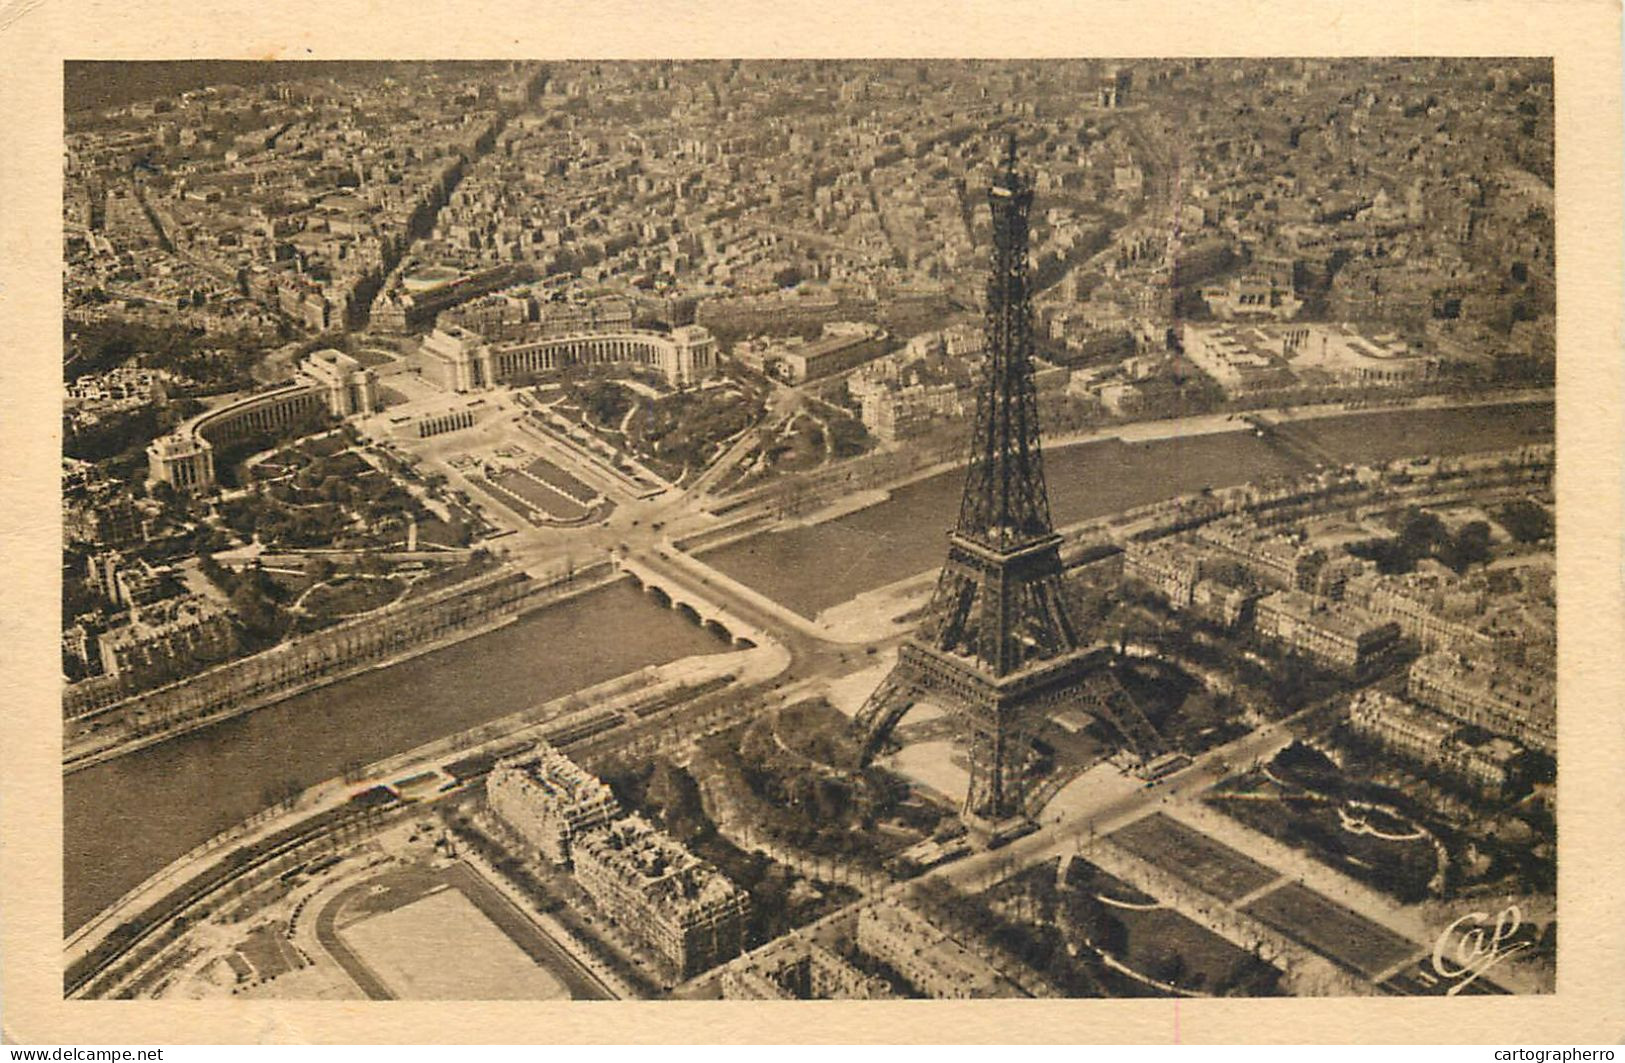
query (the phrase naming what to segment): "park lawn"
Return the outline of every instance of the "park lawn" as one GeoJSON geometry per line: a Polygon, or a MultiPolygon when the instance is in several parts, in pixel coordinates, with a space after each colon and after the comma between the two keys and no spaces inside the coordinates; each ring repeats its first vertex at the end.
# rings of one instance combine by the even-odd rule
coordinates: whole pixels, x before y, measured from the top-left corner
{"type": "Polygon", "coordinates": [[[1158,812],[1123,827],[1108,837],[1128,851],[1222,900],[1234,901],[1280,877],[1276,873],[1241,853],[1158,812]]]}
{"type": "Polygon", "coordinates": [[[493,483],[523,500],[532,507],[560,520],[580,520],[590,513],[590,508],[577,502],[562,492],[548,487],[517,471],[508,470],[492,478],[493,483]]]}
{"type": "Polygon", "coordinates": [[[599,496],[592,488],[562,468],[543,458],[537,458],[525,467],[525,472],[566,494],[582,505],[590,505],[599,496]]]}
{"type": "Polygon", "coordinates": [[[314,589],[304,599],[304,607],[313,616],[336,619],[370,611],[394,601],[405,587],[405,582],[395,577],[369,578],[344,577],[314,589]]]}
{"type": "Polygon", "coordinates": [[[323,437],[305,440],[298,445],[297,449],[307,456],[314,458],[324,458],[331,457],[347,449],[351,444],[351,440],[341,431],[323,437]]]}
{"type": "Polygon", "coordinates": [[[275,922],[255,928],[243,943],[238,946],[238,950],[254,969],[256,978],[263,981],[300,968],[305,965],[285,936],[286,924],[282,922],[275,922]]]}
{"type": "Polygon", "coordinates": [[[1066,881],[1068,888],[1081,889],[1109,902],[1113,900],[1128,904],[1139,905],[1158,903],[1156,898],[1119,879],[1092,863],[1080,857],[1074,857],[1067,868],[1066,881]]]}
{"type": "Polygon", "coordinates": [[[435,517],[421,519],[417,522],[419,546],[429,544],[451,547],[462,547],[468,545],[469,535],[467,527],[447,522],[435,517]]]}
{"type": "Polygon", "coordinates": [[[1140,910],[1114,908],[1113,913],[1127,929],[1127,948],[1119,960],[1139,973],[1189,989],[1211,991],[1226,982],[1241,964],[1264,964],[1249,953],[1177,912],[1167,908],[1140,910]]]}
{"type": "Polygon", "coordinates": [[[1371,978],[1422,951],[1422,946],[1297,883],[1289,883],[1251,902],[1244,911],[1313,950],[1354,971],[1371,978]]]}
{"type": "MultiPolygon", "coordinates": [[[[1401,841],[1345,830],[1337,811],[1341,803],[1335,799],[1318,799],[1295,790],[1284,790],[1259,771],[1227,782],[1226,792],[1267,795],[1263,799],[1229,798],[1217,794],[1207,797],[1207,804],[1249,827],[1303,851],[1324,864],[1368,884],[1407,904],[1426,898],[1438,865],[1437,850],[1427,836],[1401,841]]],[[[1380,829],[1399,834],[1413,825],[1373,811],[1354,810],[1350,813],[1380,829]]]]}

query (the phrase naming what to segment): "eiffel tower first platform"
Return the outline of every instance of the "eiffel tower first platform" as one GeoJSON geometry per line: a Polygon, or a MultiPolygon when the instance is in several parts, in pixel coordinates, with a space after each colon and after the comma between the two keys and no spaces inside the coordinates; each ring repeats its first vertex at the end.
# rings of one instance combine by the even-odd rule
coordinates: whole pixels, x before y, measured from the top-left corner
{"type": "Polygon", "coordinates": [[[1059,536],[1052,528],[1042,457],[1032,363],[1032,315],[1028,251],[1032,182],[1016,168],[1014,135],[988,192],[995,240],[986,306],[986,378],[979,397],[958,524],[950,534],[947,559],[920,627],[902,646],[895,666],[854,720],[862,739],[862,761],[867,762],[910,706],[927,699],[956,714],[968,729],[971,778],[962,815],[968,826],[993,845],[1028,828],[1027,777],[1033,733],[1053,711],[1076,705],[1112,726],[1141,758],[1150,758],[1161,746],[1155,731],[1109,670],[1110,649],[1082,641],[1066,609],[1059,536]]]}

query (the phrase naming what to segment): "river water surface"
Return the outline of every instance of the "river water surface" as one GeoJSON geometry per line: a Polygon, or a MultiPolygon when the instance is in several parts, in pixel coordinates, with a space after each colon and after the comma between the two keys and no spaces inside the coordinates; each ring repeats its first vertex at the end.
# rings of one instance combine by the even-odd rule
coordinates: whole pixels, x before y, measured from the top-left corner
{"type": "MultiPolygon", "coordinates": [[[[886,502],[831,521],[763,534],[703,553],[706,562],[809,618],[876,587],[939,567],[946,552],[946,533],[957,518],[964,473],[956,470],[903,486],[886,502]]],[[[1306,463],[1246,430],[1132,443],[1115,439],[1047,450],[1044,457],[1053,520],[1060,527],[1207,488],[1219,488],[1307,470],[1306,463]]],[[[1426,411],[1391,411],[1300,422],[1292,431],[1316,443],[1339,463],[1371,463],[1427,454],[1446,456],[1551,441],[1553,433],[1553,405],[1540,404],[1426,411]]]]}
{"type": "MultiPolygon", "coordinates": [[[[65,777],[65,919],[75,928],[131,888],[202,841],[259,811],[271,789],[286,782],[305,787],[340,775],[348,761],[372,762],[647,665],[725,649],[724,643],[625,584],[618,582],[488,633],[397,665],[341,681],[172,741],[65,777]]],[[[808,616],[884,584],[939,567],[958,505],[962,476],[957,470],[903,487],[888,501],[826,523],[758,536],[705,554],[705,560],[808,616]]],[[[1054,521],[1063,525],[1198,490],[1302,471],[1305,465],[1247,431],[1127,444],[1113,441],[1055,449],[1045,454],[1054,521]]],[[[1304,423],[1297,428],[1340,462],[1371,462],[1418,454],[1448,455],[1551,441],[1554,409],[1546,405],[1379,413],[1304,423]]]]}
{"type": "Polygon", "coordinates": [[[270,788],[289,782],[303,788],[341,775],[348,761],[372,762],[648,665],[729,649],[728,644],[621,581],[527,616],[496,630],[383,669],[365,672],[162,744],[75,772],[64,778],[65,916],[67,928],[77,927],[133,887],[204,840],[260,811],[270,788]]]}

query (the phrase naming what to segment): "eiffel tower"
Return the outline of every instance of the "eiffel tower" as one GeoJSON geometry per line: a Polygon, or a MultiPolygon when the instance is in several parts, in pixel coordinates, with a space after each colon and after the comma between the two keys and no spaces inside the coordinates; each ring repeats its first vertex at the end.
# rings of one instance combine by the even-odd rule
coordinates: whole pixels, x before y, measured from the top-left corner
{"type": "Polygon", "coordinates": [[[990,840],[1006,838],[1025,826],[1027,761],[1034,731],[1051,711],[1075,704],[1112,726],[1143,759],[1161,748],[1155,731],[1107,668],[1111,650],[1082,641],[1066,609],[1059,535],[1053,531],[1043,467],[1033,372],[1028,232],[1033,185],[1017,168],[1013,133],[1003,163],[988,191],[995,241],[986,304],[986,378],[978,399],[971,451],[957,525],[950,534],[947,559],[919,629],[901,646],[897,663],[855,718],[866,763],[912,704],[927,698],[958,715],[969,731],[970,781],[963,812],[966,823],[990,840]]]}

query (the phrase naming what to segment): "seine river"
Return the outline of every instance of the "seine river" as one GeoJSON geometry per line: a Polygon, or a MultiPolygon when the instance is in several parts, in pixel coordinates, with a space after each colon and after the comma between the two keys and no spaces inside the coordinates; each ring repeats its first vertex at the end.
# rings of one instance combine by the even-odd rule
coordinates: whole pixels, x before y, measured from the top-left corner
{"type": "MultiPolygon", "coordinates": [[[[282,782],[306,786],[337,776],[350,760],[374,761],[646,665],[722,649],[718,640],[623,584],[609,586],[495,631],[386,669],[349,679],[170,742],[65,777],[65,919],[74,928],[173,859],[263,807],[262,795],[282,782]]],[[[951,472],[901,488],[885,503],[818,525],[764,535],[708,553],[705,560],[809,616],[870,589],[938,566],[959,501],[961,474],[951,472]]],[[[1212,486],[1216,488],[1301,470],[1303,465],[1245,431],[1129,444],[1114,441],[1056,449],[1045,455],[1055,521],[1063,525],[1212,486]]],[[[1550,441],[1554,429],[1551,404],[1480,409],[1379,413],[1312,422],[1299,426],[1340,462],[1370,462],[1417,454],[1449,455],[1550,441]]]]}
{"type": "MultiPolygon", "coordinates": [[[[875,587],[939,567],[946,548],[945,535],[957,517],[963,475],[956,470],[894,490],[891,500],[829,522],[764,534],[704,553],[706,562],[810,618],[875,587]]],[[[1248,431],[1130,443],[1112,440],[1049,450],[1044,455],[1053,519],[1060,526],[1113,513],[1209,487],[1219,488],[1305,470],[1305,465],[1248,431]]],[[[1341,463],[1370,463],[1423,454],[1442,456],[1514,447],[1553,439],[1553,406],[1542,403],[1466,409],[1380,412],[1301,422],[1294,428],[1341,463]]]]}
{"type": "Polygon", "coordinates": [[[182,853],[263,808],[266,790],[286,781],[305,787],[340,775],[349,760],[371,762],[647,665],[727,649],[727,644],[621,581],[532,614],[494,631],[380,670],[357,675],[166,743],[76,772],[64,778],[65,921],[75,928],[182,853]]]}

